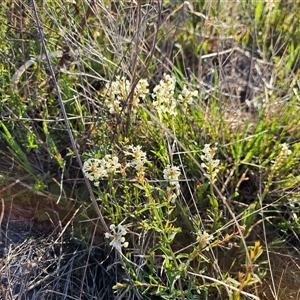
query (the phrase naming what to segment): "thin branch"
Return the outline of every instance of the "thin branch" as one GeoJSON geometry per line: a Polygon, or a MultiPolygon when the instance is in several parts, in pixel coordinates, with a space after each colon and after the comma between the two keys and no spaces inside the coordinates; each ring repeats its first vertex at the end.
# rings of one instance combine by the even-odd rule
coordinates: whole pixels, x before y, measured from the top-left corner
{"type": "MultiPolygon", "coordinates": [[[[43,32],[38,16],[35,0],[32,0],[32,3],[35,21],[42,45],[45,56],[50,72],[52,79],[57,95],[61,109],[65,123],[68,134],[70,139],[71,145],[76,157],[78,163],[81,169],[83,168],[83,164],[76,146],[75,140],[71,129],[68,120],[67,114],[64,106],[63,101],[59,87],[56,80],[54,71],[51,64],[50,58],[48,54],[46,45],[43,32]]],[[[101,211],[98,205],[90,183],[83,172],[84,179],[87,187],[95,210],[105,231],[109,231],[108,227],[105,221],[101,211]]]]}

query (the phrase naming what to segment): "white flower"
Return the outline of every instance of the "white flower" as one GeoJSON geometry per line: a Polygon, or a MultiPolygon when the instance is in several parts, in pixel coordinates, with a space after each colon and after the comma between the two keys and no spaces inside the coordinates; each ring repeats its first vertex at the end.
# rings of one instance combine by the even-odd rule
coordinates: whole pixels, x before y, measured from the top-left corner
{"type": "Polygon", "coordinates": [[[179,167],[172,167],[169,165],[164,169],[163,174],[164,172],[164,179],[169,180],[169,184],[171,185],[167,188],[167,198],[170,203],[175,204],[176,200],[180,194],[180,183],[179,185],[178,179],[181,174],[179,167]]]}
{"type": "Polygon", "coordinates": [[[179,177],[181,174],[179,167],[167,165],[163,172],[163,175],[164,179],[169,180],[169,184],[172,185],[178,185],[178,181],[179,177]]]}
{"type": "Polygon", "coordinates": [[[96,159],[91,158],[86,161],[85,161],[83,165],[83,169],[82,170],[85,175],[90,181],[94,181],[96,177],[97,179],[98,177],[99,168],[101,164],[101,160],[97,159],[96,159]]]}
{"type": "MultiPolygon", "coordinates": [[[[118,114],[122,112],[124,106],[124,113],[128,112],[128,108],[125,103],[129,96],[131,92],[132,87],[130,81],[124,77],[117,76],[115,81],[106,84],[101,94],[104,98],[104,104],[109,110],[111,114],[117,113],[118,114]]],[[[148,81],[145,79],[141,79],[136,85],[132,94],[131,112],[136,113],[141,99],[145,99],[149,92],[148,87],[148,81]]]]}
{"type": "Polygon", "coordinates": [[[122,111],[122,101],[126,100],[129,94],[130,90],[130,82],[124,77],[117,76],[115,81],[107,83],[106,83],[104,88],[101,94],[104,98],[104,105],[108,108],[110,113],[113,114],[115,113],[118,114],[122,111]]]}
{"type": "Polygon", "coordinates": [[[106,155],[104,158],[103,164],[105,165],[105,170],[106,168],[107,173],[112,174],[118,172],[121,167],[121,165],[118,161],[118,157],[116,156],[106,155]]]}
{"type": "Polygon", "coordinates": [[[265,0],[266,10],[268,11],[272,11],[273,9],[276,5],[274,0],[265,0]]]}
{"type": "Polygon", "coordinates": [[[114,248],[121,252],[121,248],[123,247],[127,248],[129,244],[129,243],[125,241],[125,237],[124,237],[127,233],[126,229],[122,224],[118,224],[117,227],[113,224],[110,225],[110,231],[112,232],[107,232],[106,231],[105,236],[107,239],[111,239],[110,245],[114,248]]]}
{"type": "Polygon", "coordinates": [[[175,116],[176,116],[177,113],[175,109],[176,107],[176,101],[174,98],[175,88],[176,84],[176,80],[175,78],[170,76],[171,75],[164,74],[163,77],[164,77],[159,83],[153,90],[153,94],[152,95],[155,100],[153,102],[153,106],[156,111],[157,111],[160,117],[164,114],[175,116]]]}
{"type": "Polygon", "coordinates": [[[141,79],[136,86],[135,90],[135,94],[137,94],[140,98],[144,99],[149,92],[148,85],[149,87],[149,84],[147,80],[145,79],[141,79]]]}
{"type": "Polygon", "coordinates": [[[291,155],[292,153],[293,152],[289,149],[287,144],[286,143],[282,143],[284,144],[281,144],[281,151],[279,155],[285,157],[287,157],[291,155]]]}
{"type": "Polygon", "coordinates": [[[178,198],[178,195],[175,193],[173,193],[171,197],[171,201],[170,201],[173,205],[175,203],[177,198],[178,198]]]}
{"type": "Polygon", "coordinates": [[[196,239],[200,246],[202,248],[206,247],[210,242],[212,240],[212,236],[210,236],[206,231],[202,231],[200,230],[195,234],[197,235],[196,239]]]}
{"type": "Polygon", "coordinates": [[[139,146],[130,145],[126,149],[130,151],[124,151],[124,154],[127,156],[132,157],[132,159],[128,164],[128,166],[130,166],[134,168],[139,172],[143,172],[145,163],[148,162],[146,155],[146,152],[142,151],[141,148],[143,147],[139,146]]]}
{"type": "Polygon", "coordinates": [[[193,104],[194,100],[194,98],[198,97],[198,91],[196,90],[192,91],[188,89],[186,85],[185,84],[181,92],[178,97],[179,101],[180,101],[184,104],[186,104],[186,103],[190,105],[193,104]]]}
{"type": "Polygon", "coordinates": [[[119,100],[105,100],[104,104],[106,105],[109,110],[110,114],[119,114],[121,111],[122,110],[121,103],[119,100]]]}
{"type": "Polygon", "coordinates": [[[206,171],[205,175],[213,182],[215,182],[217,174],[219,171],[218,167],[220,163],[220,160],[216,159],[213,159],[215,153],[215,149],[211,149],[210,144],[205,144],[203,149],[202,151],[204,154],[200,156],[200,157],[203,162],[201,163],[201,167],[206,170],[206,171]]]}
{"type": "Polygon", "coordinates": [[[118,161],[118,157],[109,155],[106,155],[105,157],[101,159],[97,159],[91,158],[84,162],[82,170],[86,177],[91,181],[95,181],[95,186],[99,186],[99,180],[102,178],[106,178],[110,176],[108,175],[111,175],[120,171],[121,165],[118,161]]]}
{"type": "Polygon", "coordinates": [[[293,152],[289,149],[287,144],[285,143],[284,143],[279,146],[281,146],[281,150],[279,154],[276,157],[274,161],[272,166],[272,170],[273,172],[277,172],[280,167],[284,164],[285,159],[289,157],[292,153],[293,152]]]}

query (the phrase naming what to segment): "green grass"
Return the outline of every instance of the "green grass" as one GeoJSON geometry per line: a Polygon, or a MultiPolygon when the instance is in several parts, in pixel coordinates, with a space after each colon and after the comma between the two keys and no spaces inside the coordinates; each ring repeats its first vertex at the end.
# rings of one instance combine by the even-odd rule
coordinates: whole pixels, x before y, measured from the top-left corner
{"type": "MultiPolygon", "coordinates": [[[[104,1],[94,5],[87,1],[70,2],[48,1],[43,9],[37,2],[39,16],[48,52],[72,49],[77,54],[50,60],[56,76],[54,85],[46,61],[38,61],[21,76],[16,89],[11,81],[14,73],[30,57],[36,57],[43,52],[29,1],[23,1],[23,14],[19,9],[22,1],[4,1],[0,16],[0,41],[1,89],[0,121],[1,187],[7,187],[2,196],[6,206],[13,204],[17,211],[31,211],[32,217],[40,221],[49,220],[63,230],[64,237],[71,235],[91,253],[100,246],[116,263],[115,285],[107,288],[114,290],[115,299],[284,299],[297,297],[300,282],[290,283],[284,279],[298,275],[297,252],[290,247],[299,245],[299,183],[300,179],[299,65],[300,57],[299,28],[300,8],[297,1],[276,1],[273,6],[264,1],[190,1],[191,7],[178,1],[167,1],[163,4],[104,1]],[[230,108],[217,88],[218,76],[213,79],[215,91],[210,93],[199,87],[201,56],[223,50],[219,43],[226,38],[259,52],[263,60],[273,64],[272,77],[274,88],[261,91],[260,99],[264,99],[261,107],[248,111],[245,106],[230,108]],[[85,164],[97,158],[95,167],[86,171],[92,190],[86,185],[80,165],[85,164]],[[72,144],[64,122],[69,123],[76,148],[72,144]],[[63,103],[59,102],[55,86],[59,87],[63,103]],[[185,87],[195,95],[185,98],[185,87]],[[120,240],[120,248],[111,240],[117,236],[120,240]],[[124,226],[124,232],[119,228],[110,228],[111,224],[124,226]],[[67,119],[62,114],[61,103],[66,111],[67,119]],[[290,271],[284,268],[285,263],[290,264],[290,271]],[[104,219],[98,223],[100,211],[104,219]],[[142,86],[143,79],[150,85],[142,86]],[[97,175],[101,166],[104,173],[97,175]]],[[[85,286],[81,286],[81,296],[86,292],[85,286]]]]}

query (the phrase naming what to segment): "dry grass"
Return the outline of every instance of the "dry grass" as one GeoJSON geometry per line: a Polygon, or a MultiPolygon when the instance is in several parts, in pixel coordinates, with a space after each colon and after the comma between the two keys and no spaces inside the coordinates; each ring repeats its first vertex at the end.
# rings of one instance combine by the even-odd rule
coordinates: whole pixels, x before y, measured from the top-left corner
{"type": "MultiPolygon", "coordinates": [[[[205,299],[270,299],[282,300],[299,298],[299,241],[282,242],[279,248],[272,246],[272,241],[291,236],[287,221],[297,223],[298,210],[292,208],[283,217],[282,210],[289,201],[287,194],[290,188],[297,198],[299,105],[291,100],[299,96],[299,58],[293,58],[297,42],[286,45],[293,37],[286,28],[292,22],[288,16],[283,23],[264,9],[261,13],[257,4],[245,9],[247,3],[206,1],[201,8],[195,0],[193,8],[186,3],[154,1],[146,4],[141,1],[108,2],[80,1],[75,4],[53,0],[38,9],[49,52],[53,53],[51,62],[56,80],[53,84],[40,47],[41,39],[31,27],[34,19],[29,1],[6,1],[8,26],[7,31],[14,55],[4,63],[8,76],[3,75],[5,100],[1,112],[1,137],[7,138],[0,152],[8,158],[0,162],[4,176],[0,189],[1,209],[0,282],[1,300],[23,299],[171,299],[169,293],[183,300],[185,292],[195,293],[194,284],[205,299]],[[135,181],[114,180],[101,182],[100,189],[87,190],[80,168],[80,161],[95,152],[99,157],[113,150],[120,155],[123,144],[142,143],[152,156],[149,181],[157,187],[151,209],[140,212],[147,199],[135,181]],[[176,75],[178,92],[184,83],[199,90],[199,100],[188,114],[170,120],[171,129],[150,112],[151,102],[141,103],[142,114],[136,119],[124,111],[132,106],[132,94],[140,78],[148,78],[151,90],[159,82],[164,72],[176,75]],[[159,171],[166,162],[179,164],[184,174],[181,184],[180,204],[170,214],[163,195],[165,186],[160,187],[159,171]],[[104,84],[115,80],[117,75],[125,75],[130,82],[131,90],[123,101],[121,115],[110,115],[100,96],[104,84]],[[107,223],[130,221],[130,245],[124,257],[108,248],[103,235],[107,223]],[[216,154],[221,163],[216,182],[210,183],[200,163],[203,144],[216,145],[216,154]],[[208,252],[194,249],[195,225],[215,236],[208,252]],[[281,145],[287,141],[294,156],[269,177],[281,145]],[[264,254],[257,260],[249,261],[252,245],[258,241],[263,245],[264,254]],[[256,283],[246,286],[242,272],[259,277],[256,283]],[[73,144],[66,133],[63,121],[72,126],[73,144]],[[269,224],[265,214],[273,214],[278,223],[269,224]],[[61,108],[57,105],[56,86],[62,95],[61,108]],[[105,215],[101,226],[97,220],[97,211],[105,215]],[[32,55],[36,56],[28,68],[24,62],[32,55]],[[241,293],[229,294],[230,287],[240,288],[241,293]],[[95,201],[96,212],[90,204],[91,195],[95,201]],[[61,114],[62,107],[67,109],[67,117],[61,114]],[[248,211],[256,217],[251,222],[248,211]],[[116,283],[119,291],[111,291],[116,283]],[[161,241],[175,240],[166,245],[161,241]],[[176,230],[181,231],[174,239],[176,230]],[[247,229],[245,235],[240,228],[247,229]],[[167,266],[174,271],[168,273],[167,266]],[[259,55],[254,48],[261,50],[259,55]],[[176,273],[182,267],[184,271],[176,273]]],[[[278,12],[284,13],[294,4],[281,0],[278,12]]],[[[293,234],[297,235],[298,228],[291,227],[293,234]]]]}

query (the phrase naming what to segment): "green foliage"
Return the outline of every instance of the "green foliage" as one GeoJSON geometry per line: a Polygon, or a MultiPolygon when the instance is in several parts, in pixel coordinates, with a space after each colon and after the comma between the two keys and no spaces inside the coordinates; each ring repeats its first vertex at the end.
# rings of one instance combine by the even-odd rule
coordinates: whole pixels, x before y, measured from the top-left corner
{"type": "MultiPolygon", "coordinates": [[[[104,243],[117,254],[114,258],[123,270],[113,288],[117,294],[129,298],[134,292],[148,299],[229,299],[258,298],[263,277],[268,275],[261,267],[267,258],[264,253],[276,238],[262,239],[257,228],[267,234],[278,230],[284,239],[300,233],[298,204],[300,131],[299,126],[299,26],[299,2],[279,1],[226,2],[222,1],[190,1],[190,5],[177,1],[168,1],[160,5],[143,3],[141,9],[125,1],[100,3],[84,1],[70,2],[50,1],[39,12],[48,53],[63,49],[65,54],[50,58],[68,120],[63,115],[46,61],[41,56],[41,45],[36,33],[28,3],[23,1],[23,24],[17,22],[17,2],[4,1],[0,16],[0,91],[1,95],[0,114],[1,155],[6,183],[20,178],[21,191],[16,192],[19,197],[29,192],[40,197],[42,205],[34,216],[41,221],[58,219],[73,228],[68,231],[85,244],[104,243]],[[231,106],[234,101],[218,90],[219,74],[213,73],[211,92],[203,87],[201,71],[202,56],[227,50],[226,37],[230,44],[239,42],[253,50],[258,49],[263,59],[275,64],[272,70],[273,88],[266,87],[257,98],[263,100],[256,108],[247,107],[247,103],[231,106]],[[32,56],[37,58],[34,64],[23,72],[16,89],[12,81],[14,73],[32,56]],[[109,227],[110,232],[95,222],[96,213],[89,200],[94,198],[109,227]],[[70,140],[64,121],[68,122],[75,140],[76,150],[70,140]],[[83,181],[83,174],[90,180],[91,191],[83,181]],[[83,160],[82,171],[77,156],[83,160]]],[[[24,195],[23,205],[35,207],[24,195]]]]}

